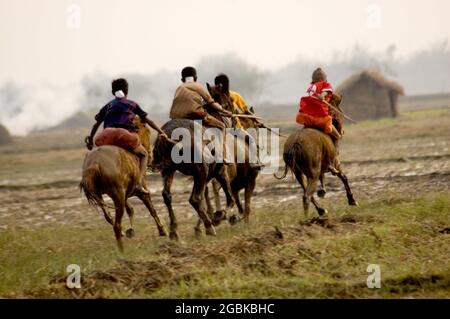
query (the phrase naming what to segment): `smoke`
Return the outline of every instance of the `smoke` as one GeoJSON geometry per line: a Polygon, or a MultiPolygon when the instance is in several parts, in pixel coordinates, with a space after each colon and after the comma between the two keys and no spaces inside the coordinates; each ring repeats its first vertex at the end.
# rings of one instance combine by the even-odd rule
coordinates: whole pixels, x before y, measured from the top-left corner
{"type": "Polygon", "coordinates": [[[8,129],[14,135],[23,136],[34,130],[38,130],[57,125],[62,121],[77,112],[81,108],[78,102],[81,95],[81,89],[79,84],[61,87],[51,86],[44,86],[34,87],[26,86],[20,87],[15,84],[7,83],[0,91],[0,103],[1,107],[0,120],[8,129]]]}
{"type": "MultiPolygon", "coordinates": [[[[231,88],[240,92],[250,105],[263,103],[276,104],[296,104],[310,80],[311,72],[318,66],[324,67],[328,75],[328,79],[336,86],[352,74],[364,68],[377,69],[402,85],[408,95],[450,92],[450,49],[447,41],[443,41],[406,59],[396,58],[396,47],[392,44],[383,52],[373,52],[358,46],[343,52],[336,52],[330,61],[313,61],[300,58],[296,61],[277,70],[266,71],[231,54],[203,57],[196,65],[200,83],[213,82],[216,75],[220,72],[228,73],[231,81],[231,88]]],[[[121,76],[127,78],[130,84],[129,98],[136,101],[149,113],[150,117],[156,116],[161,120],[166,120],[176,87],[180,84],[180,70],[172,71],[163,70],[152,74],[127,73],[113,76],[105,73],[94,73],[87,75],[77,83],[64,86],[22,86],[9,82],[0,87],[0,120],[13,135],[25,135],[32,131],[55,126],[80,111],[96,112],[112,98],[110,84],[112,79],[121,76]]]]}

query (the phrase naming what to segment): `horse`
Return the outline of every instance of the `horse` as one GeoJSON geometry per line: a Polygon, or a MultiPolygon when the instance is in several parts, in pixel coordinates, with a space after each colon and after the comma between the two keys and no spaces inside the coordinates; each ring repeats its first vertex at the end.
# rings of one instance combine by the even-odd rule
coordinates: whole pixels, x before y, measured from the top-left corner
{"type": "MultiPolygon", "coordinates": [[[[134,237],[134,210],[127,200],[129,198],[136,195],[144,204],[154,219],[160,236],[167,236],[166,231],[159,218],[156,211],[153,206],[150,195],[139,192],[136,188],[139,183],[139,160],[138,156],[120,147],[111,145],[105,145],[96,148],[86,154],[82,169],[82,179],[79,186],[84,193],[90,205],[100,207],[107,222],[112,225],[119,250],[124,251],[122,239],[123,235],[121,223],[124,211],[128,214],[130,221],[130,227],[126,232],[126,236],[130,238],[134,237]],[[106,205],[103,199],[104,194],[108,195],[114,202],[115,210],[115,218],[113,220],[107,209],[106,205]]],[[[142,144],[148,151],[150,148],[150,130],[143,121],[136,117],[134,122],[138,129],[138,133],[142,144]]]]}
{"type": "MultiPolygon", "coordinates": [[[[303,190],[303,206],[305,217],[307,220],[310,202],[312,202],[320,216],[326,214],[327,210],[321,207],[314,197],[314,193],[320,180],[322,188],[318,192],[319,197],[323,197],[325,193],[323,186],[324,175],[329,172],[333,175],[337,176],[344,184],[349,205],[357,205],[352,192],[347,178],[343,171],[338,158],[338,150],[335,143],[329,135],[315,128],[303,128],[291,134],[287,139],[284,145],[283,158],[285,165],[285,170],[283,176],[279,177],[275,175],[276,179],[281,179],[285,178],[288,172],[292,171],[303,190]]],[[[336,108],[338,112],[334,109],[330,108],[330,114],[333,119],[333,124],[341,135],[344,135],[341,104],[342,100],[342,95],[333,94],[330,104],[336,108]]]]}
{"type": "MultiPolygon", "coordinates": [[[[160,170],[163,180],[163,187],[162,196],[169,213],[170,225],[169,237],[173,240],[178,240],[179,236],[177,232],[177,220],[173,210],[172,204],[171,187],[175,173],[178,171],[185,175],[193,177],[193,186],[189,202],[198,214],[205,227],[206,235],[215,236],[216,232],[210,217],[207,212],[205,198],[205,189],[208,182],[213,178],[217,179],[225,192],[227,203],[227,208],[231,208],[234,204],[226,168],[224,163],[215,162],[209,163],[202,158],[202,163],[195,162],[191,156],[190,161],[175,162],[172,157],[172,149],[182,144],[191,148],[183,151],[188,151],[192,156],[197,151],[202,151],[207,140],[203,140],[204,133],[206,129],[203,125],[201,129],[202,137],[202,141],[194,141],[195,121],[190,119],[172,119],[163,125],[161,129],[169,136],[177,129],[184,129],[189,132],[191,140],[187,141],[182,140],[176,145],[159,137],[155,141],[153,152],[153,161],[152,166],[154,170],[160,170]]],[[[199,229],[196,225],[195,230],[196,237],[199,237],[199,229]]]]}
{"type": "MultiPolygon", "coordinates": [[[[234,163],[227,165],[227,169],[230,180],[231,191],[239,213],[243,218],[246,224],[248,224],[250,215],[251,199],[253,195],[256,184],[256,180],[260,169],[250,165],[247,160],[243,163],[237,163],[236,156],[238,152],[234,151],[235,156],[234,163]],[[239,194],[244,188],[244,208],[242,205],[239,194]]],[[[221,220],[226,219],[226,211],[222,210],[219,193],[220,185],[216,180],[212,180],[213,191],[214,195],[216,210],[213,214],[214,209],[211,203],[208,186],[205,191],[209,215],[213,215],[213,219],[216,224],[220,224],[221,220]]],[[[229,95],[224,92],[221,85],[211,86],[207,84],[208,90],[215,101],[223,106],[227,110],[231,112],[233,111],[232,101],[229,95]]],[[[241,123],[244,129],[255,128],[259,128],[263,126],[255,119],[249,118],[241,118],[241,123]]],[[[241,220],[235,216],[231,216],[229,222],[233,224],[241,220]]],[[[245,144],[241,145],[248,153],[248,148],[245,144]]],[[[236,142],[235,151],[239,146],[236,142]]]]}

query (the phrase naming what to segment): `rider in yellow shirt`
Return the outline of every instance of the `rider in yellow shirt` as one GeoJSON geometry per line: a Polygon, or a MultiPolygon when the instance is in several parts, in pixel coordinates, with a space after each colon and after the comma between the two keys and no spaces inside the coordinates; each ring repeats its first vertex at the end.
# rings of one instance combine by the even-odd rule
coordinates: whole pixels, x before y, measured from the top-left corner
{"type": "MultiPolygon", "coordinates": [[[[221,85],[223,89],[231,98],[233,102],[233,110],[229,110],[234,114],[245,114],[252,115],[247,106],[245,101],[239,93],[235,91],[229,90],[229,79],[227,75],[222,73],[215,77],[215,85],[221,85]]],[[[257,151],[258,147],[254,139],[244,128],[238,117],[233,117],[233,126],[236,130],[237,136],[245,140],[245,137],[248,136],[248,146],[255,152],[250,152],[256,156],[250,159],[252,165],[259,168],[263,166],[260,161],[257,155],[257,151]]]]}

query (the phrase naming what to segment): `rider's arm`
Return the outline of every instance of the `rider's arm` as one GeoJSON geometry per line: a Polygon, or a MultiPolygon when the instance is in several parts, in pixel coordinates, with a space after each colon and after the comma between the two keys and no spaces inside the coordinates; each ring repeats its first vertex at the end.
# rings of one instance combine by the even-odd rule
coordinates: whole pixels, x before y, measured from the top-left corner
{"type": "Polygon", "coordinates": [[[99,113],[95,116],[96,123],[93,126],[91,130],[91,132],[89,136],[87,136],[85,140],[87,148],[90,150],[93,148],[93,140],[96,133],[101,124],[105,119],[108,104],[106,105],[100,109],[99,113]]]}
{"type": "Polygon", "coordinates": [[[145,117],[145,122],[152,128],[157,131],[160,135],[165,136],[167,137],[166,133],[163,131],[162,130],[154,121],[147,117],[145,117]]]}

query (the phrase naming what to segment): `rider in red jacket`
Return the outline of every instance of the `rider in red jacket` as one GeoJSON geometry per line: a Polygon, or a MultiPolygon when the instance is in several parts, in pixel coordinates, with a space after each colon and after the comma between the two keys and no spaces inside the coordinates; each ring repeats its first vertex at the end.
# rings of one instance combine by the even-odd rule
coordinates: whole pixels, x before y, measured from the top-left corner
{"type": "Polygon", "coordinates": [[[322,101],[330,102],[333,92],[333,86],[327,81],[327,77],[324,71],[320,67],[313,72],[311,85],[307,90],[307,94],[300,99],[300,108],[296,119],[297,123],[302,124],[306,127],[316,128],[328,134],[332,135],[335,139],[339,139],[341,137],[339,133],[332,124],[332,118],[329,113],[328,106],[322,101]]]}

